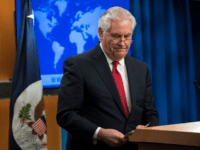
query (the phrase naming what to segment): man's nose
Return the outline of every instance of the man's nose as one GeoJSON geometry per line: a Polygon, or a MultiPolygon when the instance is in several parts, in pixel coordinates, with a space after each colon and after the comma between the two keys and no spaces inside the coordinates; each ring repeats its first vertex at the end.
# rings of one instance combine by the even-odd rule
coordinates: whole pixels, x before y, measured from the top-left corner
{"type": "Polygon", "coordinates": [[[120,39],[121,40],[117,43],[120,45],[126,45],[125,41],[126,41],[123,35],[120,39]]]}

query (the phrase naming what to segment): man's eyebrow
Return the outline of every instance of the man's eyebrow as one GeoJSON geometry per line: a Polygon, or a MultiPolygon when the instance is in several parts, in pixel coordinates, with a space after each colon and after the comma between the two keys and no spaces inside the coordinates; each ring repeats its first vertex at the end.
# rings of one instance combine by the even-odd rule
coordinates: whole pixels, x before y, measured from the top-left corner
{"type": "MultiPolygon", "coordinates": [[[[123,36],[121,34],[117,33],[111,33],[111,35],[119,36],[123,36]]],[[[127,33],[129,34],[125,34],[124,36],[129,36],[133,34],[131,33],[127,33]]]]}
{"type": "Polygon", "coordinates": [[[129,36],[133,34],[131,33],[129,33],[124,36],[129,36]]]}
{"type": "Polygon", "coordinates": [[[111,35],[115,35],[120,36],[122,35],[118,33],[111,33],[111,35]]]}

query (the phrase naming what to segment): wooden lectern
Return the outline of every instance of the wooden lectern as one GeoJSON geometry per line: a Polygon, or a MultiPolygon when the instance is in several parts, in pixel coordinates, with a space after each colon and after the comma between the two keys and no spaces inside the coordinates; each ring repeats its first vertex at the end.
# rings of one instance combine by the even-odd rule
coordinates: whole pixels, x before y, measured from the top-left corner
{"type": "Polygon", "coordinates": [[[142,129],[137,129],[128,137],[129,141],[134,143],[138,145],[138,150],[200,150],[200,122],[194,122],[190,123],[187,123],[170,125],[151,127],[146,128],[142,129]]]}

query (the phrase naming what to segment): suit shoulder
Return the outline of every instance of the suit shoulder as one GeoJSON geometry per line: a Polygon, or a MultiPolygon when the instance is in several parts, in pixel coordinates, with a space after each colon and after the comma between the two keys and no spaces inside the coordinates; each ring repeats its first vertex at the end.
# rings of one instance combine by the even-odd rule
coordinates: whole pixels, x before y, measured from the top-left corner
{"type": "Polygon", "coordinates": [[[129,60],[134,64],[139,67],[148,67],[147,63],[146,63],[135,58],[129,55],[127,55],[128,60],[129,60]]]}
{"type": "Polygon", "coordinates": [[[78,62],[76,63],[80,62],[84,62],[84,60],[89,60],[90,56],[92,56],[93,51],[94,53],[94,48],[93,48],[89,50],[80,54],[74,55],[66,58],[65,61],[65,62],[67,61],[78,62]]]}

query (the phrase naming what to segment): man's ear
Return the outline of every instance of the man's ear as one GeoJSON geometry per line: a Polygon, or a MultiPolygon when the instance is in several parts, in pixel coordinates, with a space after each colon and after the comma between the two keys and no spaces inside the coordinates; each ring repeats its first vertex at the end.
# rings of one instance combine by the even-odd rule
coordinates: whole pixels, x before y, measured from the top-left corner
{"type": "Polygon", "coordinates": [[[98,32],[100,40],[100,42],[103,37],[103,31],[101,27],[99,27],[98,30],[98,32]]]}

